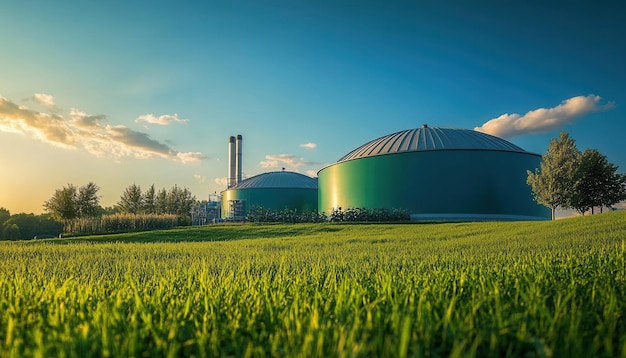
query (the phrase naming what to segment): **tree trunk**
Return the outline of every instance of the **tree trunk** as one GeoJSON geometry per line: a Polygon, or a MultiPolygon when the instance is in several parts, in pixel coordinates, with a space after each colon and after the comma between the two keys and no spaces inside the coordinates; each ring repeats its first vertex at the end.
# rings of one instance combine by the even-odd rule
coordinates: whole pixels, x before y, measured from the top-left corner
{"type": "Polygon", "coordinates": [[[551,210],[552,216],[552,220],[555,220],[555,213],[556,207],[552,207],[551,209],[553,210],[551,210]]]}
{"type": "Polygon", "coordinates": [[[591,210],[591,215],[594,215],[594,208],[592,205],[591,210]]]}

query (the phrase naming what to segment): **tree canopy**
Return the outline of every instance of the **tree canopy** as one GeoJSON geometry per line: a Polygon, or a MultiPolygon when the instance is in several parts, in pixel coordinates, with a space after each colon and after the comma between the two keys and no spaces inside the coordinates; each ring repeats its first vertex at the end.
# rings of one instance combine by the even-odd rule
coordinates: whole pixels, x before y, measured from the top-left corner
{"type": "Polygon", "coordinates": [[[72,184],[69,184],[60,189],[57,189],[52,197],[43,204],[45,211],[51,214],[53,218],[63,221],[72,219],[96,216],[101,209],[99,203],[99,197],[97,194],[100,188],[95,184],[91,182],[86,185],[78,188],[72,184]]]}
{"type": "Polygon", "coordinates": [[[181,220],[180,224],[186,224],[190,219],[191,207],[197,203],[196,197],[186,188],[181,188],[175,185],[168,190],[162,189],[156,191],[154,185],[151,185],[146,191],[142,193],[141,187],[134,183],[125,189],[117,205],[121,213],[140,214],[173,214],[178,216],[181,220]]]}
{"type": "Polygon", "coordinates": [[[543,155],[540,167],[533,172],[528,171],[527,183],[531,186],[535,200],[539,203],[551,208],[554,220],[556,207],[572,208],[583,214],[589,210],[593,213],[594,207],[611,206],[626,199],[626,175],[617,173],[618,167],[609,162],[605,155],[594,149],[587,149],[581,154],[576,147],[573,139],[566,133],[562,131],[558,139],[551,139],[547,152],[543,155]]]}
{"type": "Polygon", "coordinates": [[[576,170],[576,166],[580,153],[575,144],[575,141],[565,132],[561,132],[558,139],[554,138],[550,141],[547,151],[542,157],[542,161],[539,168],[533,172],[528,171],[527,183],[531,186],[535,201],[552,209],[552,218],[554,221],[556,208],[570,206],[573,189],[571,185],[574,181],[576,170]]]}

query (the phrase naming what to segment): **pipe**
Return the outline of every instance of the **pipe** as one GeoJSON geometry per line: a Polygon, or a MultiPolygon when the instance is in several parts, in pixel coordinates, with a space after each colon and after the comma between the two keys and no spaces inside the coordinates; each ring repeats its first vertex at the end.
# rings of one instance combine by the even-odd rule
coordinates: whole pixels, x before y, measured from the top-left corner
{"type": "Polygon", "coordinates": [[[236,148],[236,162],[235,166],[236,170],[236,184],[239,184],[242,180],[242,135],[237,135],[236,148]]]}
{"type": "Polygon", "coordinates": [[[235,137],[230,135],[229,139],[228,160],[228,170],[227,183],[227,187],[230,188],[236,185],[236,165],[235,160],[236,162],[235,155],[235,137]]]}

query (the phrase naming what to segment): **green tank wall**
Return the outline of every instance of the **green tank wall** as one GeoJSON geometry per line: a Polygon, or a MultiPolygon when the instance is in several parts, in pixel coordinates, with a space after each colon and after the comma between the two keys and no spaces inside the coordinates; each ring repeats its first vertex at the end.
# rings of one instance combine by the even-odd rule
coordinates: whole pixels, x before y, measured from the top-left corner
{"type": "Polygon", "coordinates": [[[229,202],[232,200],[244,200],[246,213],[251,206],[260,205],[267,209],[282,210],[286,208],[295,209],[301,212],[318,211],[318,189],[292,188],[246,188],[244,189],[230,189],[222,192],[222,218],[226,218],[230,217],[229,202]]]}
{"type": "Polygon", "coordinates": [[[542,157],[536,154],[515,152],[480,150],[442,150],[409,152],[368,157],[337,163],[323,169],[318,174],[318,210],[330,213],[335,208],[408,209],[412,219],[453,220],[545,220],[551,218],[550,210],[534,201],[530,187],[526,184],[527,170],[533,170],[539,166],[542,157]]]}

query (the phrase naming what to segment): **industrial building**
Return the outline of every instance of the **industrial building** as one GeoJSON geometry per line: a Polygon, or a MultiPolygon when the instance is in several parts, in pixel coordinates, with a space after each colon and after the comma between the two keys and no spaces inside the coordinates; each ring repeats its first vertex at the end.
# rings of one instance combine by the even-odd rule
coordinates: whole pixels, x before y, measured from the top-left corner
{"type": "Polygon", "coordinates": [[[329,213],[334,209],[362,208],[375,209],[408,209],[413,220],[545,220],[551,219],[550,210],[534,202],[530,186],[526,184],[527,171],[539,167],[541,156],[527,151],[503,139],[472,130],[423,126],[419,128],[402,131],[375,139],[353,150],[333,164],[318,171],[318,210],[329,213]]]}
{"type": "Polygon", "coordinates": [[[297,173],[288,171],[281,171],[264,173],[242,180],[242,135],[235,137],[230,136],[229,143],[228,188],[221,193],[221,214],[223,219],[237,221],[245,220],[248,210],[254,206],[262,206],[263,208],[276,210],[291,209],[300,212],[318,211],[318,190],[317,179],[297,173]]]}

